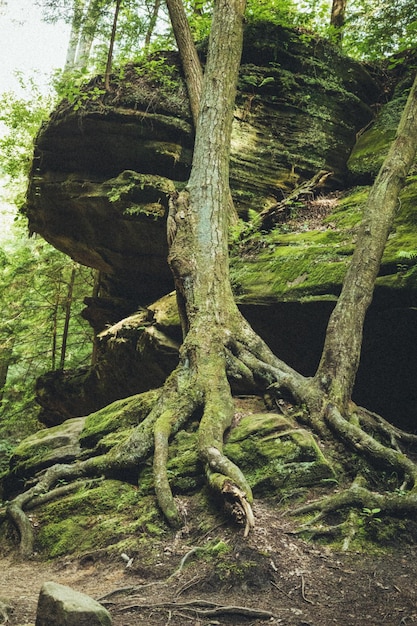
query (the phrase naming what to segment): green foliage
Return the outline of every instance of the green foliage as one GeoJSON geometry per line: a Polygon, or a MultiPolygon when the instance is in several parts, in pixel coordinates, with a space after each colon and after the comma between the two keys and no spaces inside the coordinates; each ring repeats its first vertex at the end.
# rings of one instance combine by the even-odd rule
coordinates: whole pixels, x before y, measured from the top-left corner
{"type": "Polygon", "coordinates": [[[373,0],[351,0],[348,4],[347,22],[344,37],[344,50],[354,56],[371,60],[378,60],[411,47],[415,45],[415,38],[417,27],[417,4],[412,0],[384,0],[380,3],[373,0]]]}
{"type": "Polygon", "coordinates": [[[195,41],[202,41],[208,37],[210,32],[212,12],[214,4],[212,0],[185,0],[184,5],[188,18],[191,30],[195,41]]]}
{"type": "Polygon", "coordinates": [[[33,140],[42,122],[47,116],[54,102],[53,97],[43,95],[37,86],[35,77],[28,78],[19,73],[18,77],[22,96],[12,92],[5,92],[0,95],[0,123],[4,128],[4,134],[0,134],[0,174],[9,176],[14,182],[14,189],[23,181],[29,172],[33,149],[33,140]]]}
{"type": "Polygon", "coordinates": [[[177,74],[178,70],[175,66],[168,64],[166,58],[163,56],[148,56],[144,54],[139,57],[136,61],[135,71],[139,77],[144,77],[158,85],[158,87],[164,90],[164,91],[174,93],[178,86],[178,78],[177,74]]]}
{"type": "Polygon", "coordinates": [[[85,68],[70,71],[69,72],[59,73],[55,76],[54,87],[58,97],[65,100],[72,105],[75,111],[82,109],[88,101],[98,101],[105,93],[105,88],[98,85],[88,86],[88,80],[90,76],[90,72],[85,68]]]}
{"type": "MultiPolygon", "coordinates": [[[[37,410],[34,400],[35,379],[42,373],[60,365],[59,353],[61,346],[70,277],[74,265],[67,257],[39,239],[29,241],[22,232],[18,233],[15,228],[14,240],[8,243],[8,250],[0,278],[0,301],[2,312],[0,323],[0,349],[4,352],[5,346],[11,346],[7,365],[7,378],[0,407],[0,437],[9,437],[14,441],[37,428],[36,416],[37,410]]],[[[71,368],[84,364],[89,361],[91,350],[91,332],[87,323],[80,315],[84,299],[92,287],[92,271],[86,268],[77,267],[74,287],[69,336],[64,367],[71,368]]]]}
{"type": "Polygon", "coordinates": [[[248,0],[246,13],[248,21],[266,21],[286,26],[293,26],[297,21],[297,4],[290,0],[248,0]]]}

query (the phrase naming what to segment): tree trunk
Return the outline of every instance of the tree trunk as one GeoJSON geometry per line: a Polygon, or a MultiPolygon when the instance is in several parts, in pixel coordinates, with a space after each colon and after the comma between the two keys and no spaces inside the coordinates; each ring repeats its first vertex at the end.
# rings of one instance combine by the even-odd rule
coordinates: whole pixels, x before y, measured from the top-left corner
{"type": "Polygon", "coordinates": [[[75,63],[75,67],[79,69],[87,65],[91,52],[92,46],[97,29],[101,14],[101,7],[100,0],[90,0],[84,18],[75,63]]]}
{"type": "Polygon", "coordinates": [[[330,24],[335,29],[336,37],[337,42],[340,44],[342,40],[343,36],[343,28],[345,23],[345,19],[347,0],[333,0],[332,4],[330,24]]]}
{"type": "Polygon", "coordinates": [[[59,369],[63,370],[65,365],[65,361],[67,344],[72,305],[74,282],[75,284],[76,267],[74,266],[71,271],[70,280],[68,286],[67,296],[65,300],[65,314],[64,323],[61,346],[60,359],[60,364],[59,369]]]}
{"type": "Polygon", "coordinates": [[[144,42],[144,47],[145,49],[149,47],[155,28],[162,0],[155,0],[149,22],[144,42]]]}
{"type": "MultiPolygon", "coordinates": [[[[100,292],[101,284],[101,273],[99,270],[95,270],[94,275],[94,280],[92,292],[92,298],[94,299],[98,297],[100,292]]],[[[93,334],[93,343],[91,359],[91,366],[95,366],[97,362],[98,352],[99,339],[97,335],[95,331],[93,334]]]]}
{"type": "Polygon", "coordinates": [[[64,68],[64,72],[74,70],[75,65],[77,50],[79,42],[81,30],[85,0],[74,0],[73,9],[73,15],[71,25],[70,39],[68,45],[66,59],[64,68]]]}
{"type": "Polygon", "coordinates": [[[105,73],[105,88],[107,92],[110,91],[110,77],[112,65],[113,53],[116,34],[118,17],[120,9],[121,4],[121,0],[116,0],[115,12],[113,21],[108,53],[106,66],[105,73]]]}
{"type": "Polygon", "coordinates": [[[372,300],[373,291],[387,239],[393,224],[395,213],[399,206],[399,194],[404,184],[406,176],[415,158],[417,146],[417,77],[409,95],[395,139],[383,164],[368,197],[353,257],[344,281],[342,291],[329,321],[323,353],[316,376],[316,381],[327,394],[330,400],[345,409],[350,400],[359,363],[365,314],[372,300]]]}
{"type": "Polygon", "coordinates": [[[167,0],[166,2],[179,52],[185,76],[192,115],[195,128],[197,124],[200,105],[200,101],[202,89],[203,75],[201,66],[193,40],[191,31],[182,1],[183,0],[167,0]]]}
{"type": "Polygon", "coordinates": [[[9,367],[12,361],[13,353],[13,349],[15,341],[15,337],[10,335],[3,343],[0,348],[0,405],[4,395],[4,388],[6,384],[9,367]]]}
{"type": "Polygon", "coordinates": [[[61,276],[58,282],[57,289],[55,295],[55,301],[53,305],[52,312],[52,336],[51,359],[51,368],[53,371],[56,369],[57,351],[57,343],[58,321],[58,314],[60,302],[61,292],[61,276]]]}

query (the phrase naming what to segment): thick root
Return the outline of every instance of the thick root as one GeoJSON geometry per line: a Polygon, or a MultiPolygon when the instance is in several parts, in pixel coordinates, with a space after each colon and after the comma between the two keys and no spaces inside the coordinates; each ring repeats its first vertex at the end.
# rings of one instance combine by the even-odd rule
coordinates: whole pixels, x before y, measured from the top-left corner
{"type": "MultiPolygon", "coordinates": [[[[34,539],[32,526],[25,512],[50,500],[64,495],[79,487],[81,478],[99,476],[114,477],[126,472],[135,472],[153,454],[154,485],[158,503],[169,524],[177,528],[182,522],[168,479],[167,467],[170,440],[192,417],[201,412],[197,443],[198,453],[204,468],[208,484],[222,499],[231,515],[244,526],[245,537],[256,524],[251,505],[253,500],[251,488],[241,470],[223,454],[224,433],[231,426],[234,415],[234,406],[231,389],[243,381],[260,392],[269,388],[271,395],[284,393],[303,406],[304,423],[321,436],[334,436],[370,462],[389,469],[402,479],[409,492],[379,493],[370,490],[360,481],[355,481],[351,488],[296,509],[295,514],[318,513],[308,524],[309,528],[338,509],[377,509],[392,515],[415,515],[417,511],[417,465],[401,451],[401,444],[413,445],[417,443],[417,437],[397,429],[378,416],[357,407],[350,408],[352,414],[345,417],[336,405],[328,403],[325,393],[314,386],[314,380],[303,377],[275,357],[248,325],[236,321],[232,331],[224,331],[200,354],[198,342],[190,340],[190,333],[182,346],[180,364],[167,380],[154,406],[148,415],[134,430],[128,440],[112,448],[107,454],[77,462],[72,465],[55,465],[36,478],[37,482],[15,498],[0,514],[9,516],[21,536],[21,554],[28,555],[33,551],[34,539]],[[62,478],[67,485],[55,487],[62,478]]],[[[352,513],[350,521],[339,525],[337,532],[345,533],[347,547],[354,536],[355,526],[352,513]]],[[[315,529],[322,534],[327,531],[322,527],[315,529]]],[[[334,532],[334,527],[329,527],[328,532],[334,532]]]]}

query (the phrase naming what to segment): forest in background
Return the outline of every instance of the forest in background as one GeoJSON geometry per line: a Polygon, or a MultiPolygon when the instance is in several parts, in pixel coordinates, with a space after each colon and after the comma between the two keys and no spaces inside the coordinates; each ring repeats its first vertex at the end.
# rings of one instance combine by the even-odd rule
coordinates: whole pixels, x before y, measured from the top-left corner
{"type": "MultiPolygon", "coordinates": [[[[10,231],[1,241],[1,262],[0,292],[3,314],[0,326],[0,465],[4,468],[15,444],[24,436],[38,428],[34,390],[37,376],[47,371],[87,365],[91,361],[93,350],[93,336],[88,324],[82,317],[83,297],[93,294],[95,282],[94,271],[75,264],[39,238],[28,239],[25,220],[19,212],[24,203],[27,177],[31,162],[33,140],[41,124],[57,101],[63,98],[82,104],[81,86],[96,73],[118,72],[122,76],[124,63],[141,61],[146,72],[151,72],[170,81],[163,61],[154,52],[172,49],[175,45],[163,2],[119,2],[75,0],[71,3],[41,2],[46,20],[66,20],[72,25],[66,65],[51,78],[51,94],[46,97],[37,92],[35,76],[26,88],[27,97],[17,97],[11,93],[2,94],[0,118],[7,130],[0,142],[2,174],[7,181],[7,201],[16,207],[16,218],[10,231]]],[[[266,20],[298,29],[305,37],[318,36],[329,38],[338,43],[346,53],[361,60],[391,64],[395,63],[396,55],[414,44],[417,21],[417,12],[413,2],[330,2],[312,2],[298,3],[287,1],[249,2],[247,20],[266,20]],[[334,17],[335,7],[339,9],[337,22],[334,17]]],[[[212,2],[186,2],[186,6],[195,40],[205,39],[209,30],[212,2]]]]}

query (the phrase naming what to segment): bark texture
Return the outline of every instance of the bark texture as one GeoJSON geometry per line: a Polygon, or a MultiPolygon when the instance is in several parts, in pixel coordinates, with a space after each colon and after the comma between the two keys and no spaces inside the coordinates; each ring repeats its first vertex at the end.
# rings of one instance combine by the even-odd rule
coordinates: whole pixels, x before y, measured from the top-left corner
{"type": "Polygon", "coordinates": [[[394,216],[400,205],[399,194],[403,186],[408,172],[415,159],[417,144],[417,78],[411,89],[395,139],[383,164],[368,197],[353,257],[344,281],[342,291],[329,322],[324,349],[316,378],[331,400],[341,407],[346,408],[351,396],[360,357],[363,329],[366,312],[372,300],[375,281],[377,277],[383,253],[393,222],[394,216]]]}
{"type": "Polygon", "coordinates": [[[182,1],[183,0],[168,0],[166,2],[181,59],[186,80],[193,120],[195,128],[197,125],[203,81],[203,74],[199,58],[193,40],[191,31],[182,1]]]}

